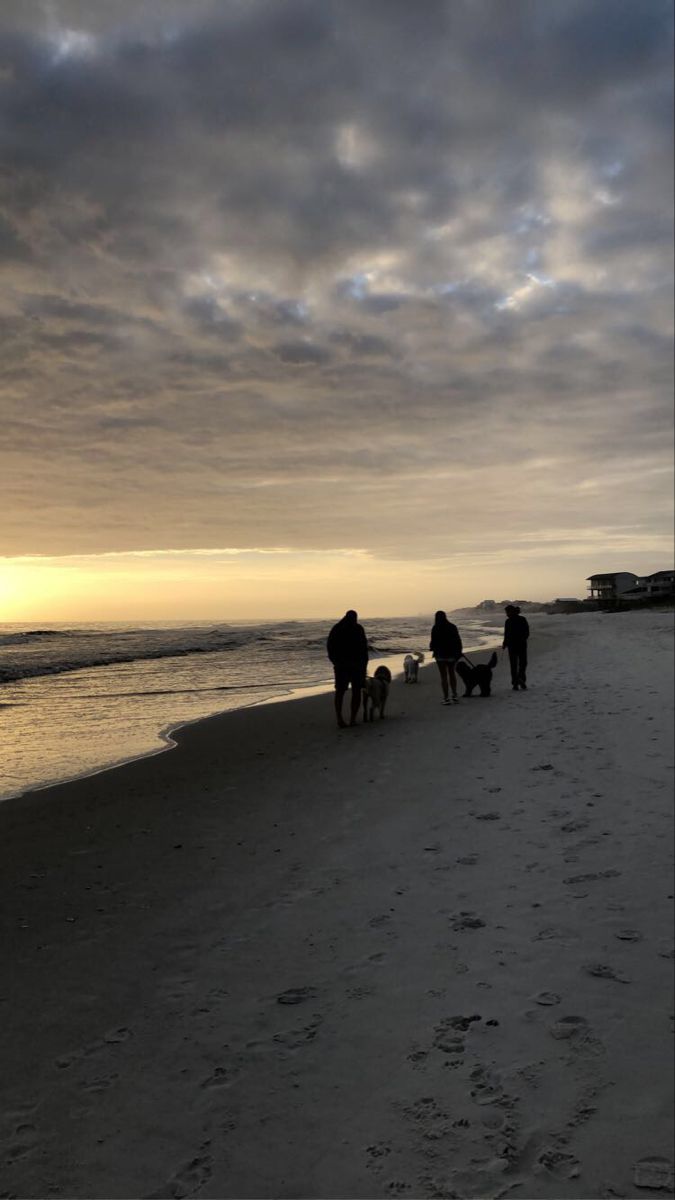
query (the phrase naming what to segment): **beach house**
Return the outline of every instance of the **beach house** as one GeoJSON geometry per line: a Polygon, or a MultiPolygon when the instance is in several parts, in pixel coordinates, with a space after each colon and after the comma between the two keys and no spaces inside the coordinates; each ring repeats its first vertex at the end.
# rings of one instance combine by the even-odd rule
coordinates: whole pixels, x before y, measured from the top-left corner
{"type": "Polygon", "coordinates": [[[602,602],[614,601],[630,589],[636,587],[638,580],[638,576],[631,572],[600,573],[587,578],[589,586],[589,599],[602,602]]]}
{"type": "Polygon", "coordinates": [[[633,599],[649,598],[654,599],[672,596],[675,592],[675,570],[663,570],[637,579],[635,585],[623,594],[633,599]]]}

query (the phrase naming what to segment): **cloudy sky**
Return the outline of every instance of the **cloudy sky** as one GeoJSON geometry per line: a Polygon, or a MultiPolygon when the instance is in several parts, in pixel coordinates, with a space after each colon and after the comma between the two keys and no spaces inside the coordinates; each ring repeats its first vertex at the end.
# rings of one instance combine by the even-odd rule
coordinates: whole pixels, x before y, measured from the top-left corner
{"type": "Polygon", "coordinates": [[[591,571],[621,569],[645,572],[672,566],[672,4],[666,0],[20,0],[3,0],[0,10],[0,223],[1,429],[0,618],[324,615],[352,605],[369,614],[420,612],[493,598],[583,595],[591,571]]]}

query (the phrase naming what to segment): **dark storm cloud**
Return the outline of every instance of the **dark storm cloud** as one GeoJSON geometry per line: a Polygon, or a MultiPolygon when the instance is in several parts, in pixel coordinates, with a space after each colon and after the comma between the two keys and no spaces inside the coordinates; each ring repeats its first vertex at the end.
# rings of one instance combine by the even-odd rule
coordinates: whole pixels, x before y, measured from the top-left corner
{"type": "Polygon", "coordinates": [[[367,357],[376,356],[390,356],[394,351],[390,343],[385,339],[375,335],[361,334],[346,330],[347,331],[337,331],[331,335],[331,339],[334,344],[345,348],[354,355],[367,357]]]}
{"type": "Polygon", "coordinates": [[[0,214],[0,261],[23,260],[30,258],[30,249],[18,235],[14,227],[0,214]]]}
{"type": "Polygon", "coordinates": [[[439,503],[438,480],[485,470],[497,500],[478,509],[450,483],[454,519],[486,523],[503,504],[515,465],[551,459],[537,519],[556,523],[583,509],[570,490],[591,471],[609,481],[598,504],[609,513],[635,502],[613,483],[617,461],[662,463],[671,359],[669,329],[671,9],[659,0],[512,0],[363,1],[253,0],[248,3],[86,3],[64,0],[48,9],[6,2],[0,15],[0,210],[1,328],[5,329],[6,502],[22,508],[0,551],[54,550],[54,527],[43,534],[45,505],[58,507],[62,550],[141,547],[169,535],[174,545],[264,544],[344,545],[344,526],[356,543],[391,553],[400,543],[423,557],[439,543],[427,517],[439,503]],[[415,504],[400,476],[402,457],[415,480],[415,504]]]}
{"type": "Polygon", "coordinates": [[[273,352],[282,362],[292,364],[320,364],[328,361],[330,356],[322,347],[300,342],[287,342],[273,347],[273,352]]]}
{"type": "Polygon", "coordinates": [[[184,308],[186,313],[203,332],[214,333],[225,340],[237,338],[241,332],[241,327],[239,323],[228,315],[217,302],[213,296],[196,296],[185,303],[184,308]]]}

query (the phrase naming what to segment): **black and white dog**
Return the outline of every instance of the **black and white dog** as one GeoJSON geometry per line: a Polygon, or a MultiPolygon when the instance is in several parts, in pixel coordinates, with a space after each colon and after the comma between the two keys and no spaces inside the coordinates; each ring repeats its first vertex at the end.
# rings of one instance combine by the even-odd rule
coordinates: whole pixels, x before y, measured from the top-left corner
{"type": "Polygon", "coordinates": [[[456,664],[456,672],[463,681],[465,689],[464,696],[469,697],[477,686],[483,698],[491,695],[491,683],[493,670],[498,661],[497,653],[493,653],[487,663],[474,665],[464,658],[460,659],[456,664]]]}
{"type": "Polygon", "coordinates": [[[373,721],[375,710],[379,710],[380,719],[384,717],[386,703],[392,678],[390,670],[385,665],[381,665],[376,668],[373,677],[367,677],[362,692],[364,715],[364,722],[373,721]]]}

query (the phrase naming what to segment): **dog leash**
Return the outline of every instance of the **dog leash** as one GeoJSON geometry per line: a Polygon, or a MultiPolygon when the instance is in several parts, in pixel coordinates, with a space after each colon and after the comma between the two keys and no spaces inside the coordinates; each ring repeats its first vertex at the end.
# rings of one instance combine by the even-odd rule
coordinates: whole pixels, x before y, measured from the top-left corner
{"type": "MultiPolygon", "coordinates": [[[[460,654],[460,659],[464,658],[467,663],[473,668],[475,669],[475,665],[468,657],[465,653],[460,654]]],[[[499,657],[497,655],[497,661],[499,661],[499,657]]]]}

